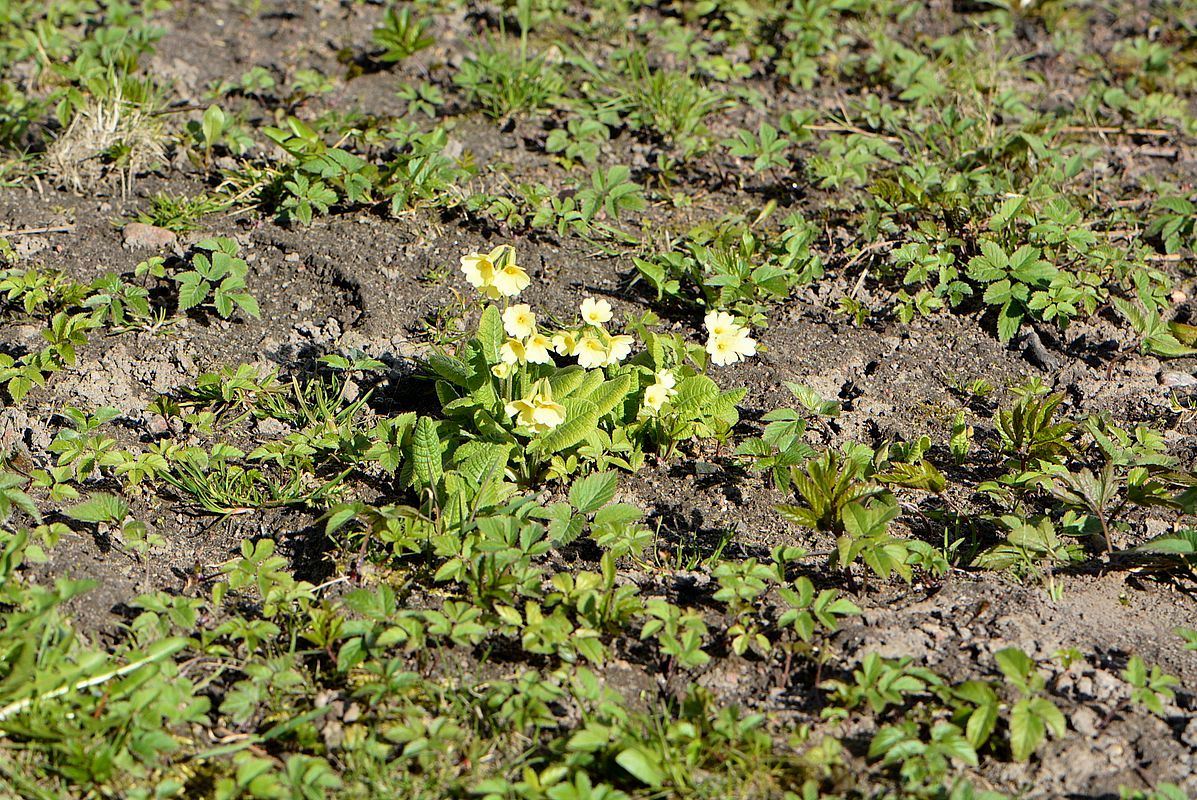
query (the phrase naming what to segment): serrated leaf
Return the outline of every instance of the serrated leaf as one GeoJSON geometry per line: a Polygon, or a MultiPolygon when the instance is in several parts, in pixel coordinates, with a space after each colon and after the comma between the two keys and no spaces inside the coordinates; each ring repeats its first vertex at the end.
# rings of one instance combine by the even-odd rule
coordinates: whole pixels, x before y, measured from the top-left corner
{"type": "Polygon", "coordinates": [[[201,304],[207,297],[211,288],[210,284],[197,273],[185,273],[179,280],[178,309],[181,313],[201,304]]]}
{"type": "Polygon", "coordinates": [[[559,402],[568,397],[578,389],[586,379],[588,371],[577,365],[571,365],[557,371],[548,378],[554,400],[559,402]]]}
{"type": "Polygon", "coordinates": [[[899,463],[893,464],[889,470],[874,475],[875,479],[883,483],[915,489],[920,489],[939,494],[943,492],[946,487],[946,480],[940,471],[930,462],[922,461],[917,464],[899,463]]]}
{"type": "Polygon", "coordinates": [[[466,363],[460,359],[440,353],[433,352],[427,356],[425,363],[440,377],[457,386],[466,387],[471,373],[466,363]]]}
{"type": "Polygon", "coordinates": [[[441,453],[441,445],[437,432],[436,424],[430,417],[421,417],[416,424],[412,441],[412,460],[415,476],[421,485],[435,487],[439,482],[443,473],[441,453]]]}
{"type": "Polygon", "coordinates": [[[704,415],[706,407],[717,399],[720,393],[717,384],[711,379],[704,375],[697,375],[686,378],[677,385],[677,392],[671,402],[680,419],[686,420],[698,418],[704,415]]]}
{"type": "Polygon", "coordinates": [[[1015,761],[1026,761],[1035,751],[1046,738],[1046,725],[1044,719],[1032,712],[1030,700],[1022,700],[1015,704],[1011,711],[1009,720],[1011,753],[1015,761]]]}
{"type": "Polygon", "coordinates": [[[1005,343],[1010,341],[1017,333],[1021,325],[1024,316],[1021,307],[1012,302],[1007,302],[999,311],[997,328],[999,340],[1005,343]]]}
{"type": "Polygon", "coordinates": [[[127,516],[129,509],[128,503],[121,498],[105,493],[97,493],[82,503],[65,510],[64,514],[74,520],[88,523],[119,522],[127,516]]]}
{"type": "Polygon", "coordinates": [[[604,472],[589,475],[576,481],[570,489],[569,496],[569,501],[578,512],[585,513],[593,513],[613,500],[618,484],[618,475],[613,472],[604,472]]]}

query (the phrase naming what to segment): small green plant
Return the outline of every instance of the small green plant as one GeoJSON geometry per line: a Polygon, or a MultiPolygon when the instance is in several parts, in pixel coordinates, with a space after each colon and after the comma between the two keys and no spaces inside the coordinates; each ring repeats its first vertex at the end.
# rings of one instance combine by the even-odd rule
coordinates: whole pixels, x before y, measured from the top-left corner
{"type": "Polygon", "coordinates": [[[670,146],[685,161],[710,148],[709,131],[704,121],[711,114],[729,105],[728,99],[720,92],[704,85],[691,75],[651,67],[642,50],[631,50],[621,65],[621,80],[610,97],[605,99],[605,107],[617,112],[630,128],[647,132],[670,146]]]}
{"type": "Polygon", "coordinates": [[[225,201],[205,195],[190,197],[179,197],[160,193],[151,197],[151,210],[138,213],[136,221],[168,229],[177,233],[185,233],[199,229],[202,218],[225,210],[230,206],[225,201]]]}
{"type": "Polygon", "coordinates": [[[505,119],[517,114],[535,114],[547,108],[565,91],[566,85],[557,68],[546,60],[545,56],[529,55],[525,38],[521,37],[519,48],[514,48],[491,41],[477,50],[463,62],[453,78],[455,84],[461,88],[469,101],[478,105],[489,116],[495,119],[505,119]]]}
{"type": "Polygon", "coordinates": [[[727,314],[722,333],[711,329],[705,352],[637,328],[646,351],[629,359],[637,337],[609,330],[613,312],[608,302],[588,297],[580,306],[581,324],[554,332],[541,330],[531,306],[508,302],[531,282],[526,272],[515,262],[514,249],[504,244],[488,254],[472,254],[461,259],[464,276],[485,296],[502,302],[484,306],[475,334],[455,354],[437,353],[428,359],[428,369],[438,377],[437,391],[448,419],[438,424],[424,419],[416,432],[427,431],[428,452],[426,476],[436,475],[444,444],[460,436],[512,461],[523,481],[532,480],[547,466],[555,477],[565,477],[588,461],[630,465],[654,442],[669,456],[679,441],[729,430],[737,418],[734,406],[744,392],[722,392],[705,371],[707,357],[715,365],[731,364],[755,353],[755,340],[727,314]],[[575,364],[558,365],[557,357],[577,359],[575,364]],[[686,362],[697,355],[703,372],[686,362]]]}
{"type": "Polygon", "coordinates": [[[1165,716],[1165,702],[1172,702],[1175,698],[1175,692],[1173,688],[1180,685],[1180,679],[1166,673],[1157,665],[1153,665],[1149,670],[1142,658],[1136,655],[1130,658],[1126,667],[1121,674],[1124,680],[1132,687],[1131,696],[1132,702],[1143,706],[1157,716],[1165,716]]]}
{"type": "Polygon", "coordinates": [[[547,153],[555,155],[566,169],[571,169],[578,164],[590,166],[596,162],[602,148],[611,138],[610,128],[600,120],[585,118],[571,118],[564,127],[553,129],[546,138],[545,147],[547,153]]]}
{"type": "Polygon", "coordinates": [[[612,221],[616,221],[627,212],[642,211],[647,205],[642,192],[642,187],[630,180],[630,170],[625,166],[619,165],[604,171],[600,169],[594,171],[591,176],[590,185],[578,192],[579,209],[585,221],[590,221],[603,214],[612,221]]]}
{"type": "MultiPolygon", "coordinates": [[[[999,339],[1005,343],[1015,336],[1027,317],[1046,308],[1059,308],[1058,304],[1053,306],[1050,292],[1059,273],[1055,266],[1040,258],[1040,251],[1036,248],[1024,246],[1009,254],[997,243],[984,239],[980,244],[982,254],[970,260],[967,270],[968,277],[986,287],[983,297],[985,304],[998,307],[997,326],[999,339]]],[[[1072,314],[1076,314],[1075,307],[1071,307],[1072,314]]]]}
{"type": "Polygon", "coordinates": [[[773,169],[781,169],[789,166],[787,152],[793,144],[789,139],[779,134],[778,130],[766,122],[761,122],[757,136],[746,130],[739,131],[735,139],[727,139],[722,142],[733,156],[753,159],[753,169],[757,172],[773,169]]]}
{"type": "Polygon", "coordinates": [[[166,262],[160,258],[151,259],[138,265],[138,274],[161,278],[168,277],[178,285],[178,310],[182,313],[194,308],[209,307],[220,317],[227,319],[238,309],[255,318],[260,316],[259,304],[247,289],[248,264],[238,256],[239,246],[234,240],[222,237],[202,240],[195,245],[195,252],[186,268],[169,272],[166,262]]]}
{"type": "Polygon", "coordinates": [[[1026,761],[1045,742],[1049,731],[1056,738],[1064,737],[1066,727],[1065,718],[1057,706],[1045,696],[1046,678],[1036,666],[1033,660],[1018,648],[1010,647],[998,651],[994,657],[1008,684],[1018,690],[1019,698],[1009,709],[1009,743],[1012,757],[1017,761],[1026,761]]]}
{"type": "Polygon", "coordinates": [[[381,24],[372,30],[372,42],[383,51],[377,56],[380,61],[391,63],[401,61],[434,44],[434,38],[428,33],[431,23],[427,20],[416,20],[409,7],[404,7],[398,10],[392,6],[387,8],[381,24]]]}
{"type": "Polygon", "coordinates": [[[768,307],[787,298],[795,287],[811,282],[823,274],[822,260],[810,250],[817,231],[801,215],[788,216],[779,236],[770,242],[739,224],[698,228],[673,245],[672,251],[632,259],[639,277],[656,290],[658,300],[719,310],[732,310],[759,325],[766,324],[768,307]]]}

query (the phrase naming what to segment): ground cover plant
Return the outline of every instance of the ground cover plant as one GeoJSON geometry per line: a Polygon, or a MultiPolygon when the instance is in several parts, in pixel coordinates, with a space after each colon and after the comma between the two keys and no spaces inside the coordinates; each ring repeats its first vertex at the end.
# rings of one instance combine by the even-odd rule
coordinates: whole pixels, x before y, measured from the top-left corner
{"type": "Polygon", "coordinates": [[[1192,258],[1197,239],[1197,6],[1190,0],[1001,2],[558,0],[364,2],[0,0],[0,798],[468,798],[538,800],[665,798],[1177,798],[1197,796],[1197,604],[1197,326],[1192,258]]]}

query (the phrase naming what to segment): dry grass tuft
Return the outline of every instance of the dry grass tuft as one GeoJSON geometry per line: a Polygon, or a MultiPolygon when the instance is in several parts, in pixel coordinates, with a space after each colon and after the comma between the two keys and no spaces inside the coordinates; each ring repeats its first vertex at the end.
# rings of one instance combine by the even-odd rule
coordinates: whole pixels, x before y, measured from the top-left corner
{"type": "Polygon", "coordinates": [[[85,106],[78,111],[67,128],[48,148],[44,162],[49,176],[61,185],[79,192],[94,189],[106,180],[119,179],[122,193],[127,193],[136,175],[164,157],[164,131],[161,121],[144,106],[125,99],[118,86],[111,98],[90,97],[85,106]]]}

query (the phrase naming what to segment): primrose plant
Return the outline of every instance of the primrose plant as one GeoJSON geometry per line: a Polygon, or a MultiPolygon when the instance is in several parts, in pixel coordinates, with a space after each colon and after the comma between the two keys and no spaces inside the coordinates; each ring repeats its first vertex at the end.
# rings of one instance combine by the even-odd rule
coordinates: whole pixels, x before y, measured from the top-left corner
{"type": "Polygon", "coordinates": [[[737,406],[745,390],[723,391],[706,373],[708,365],[726,366],[753,355],[757,346],[747,327],[725,312],[707,317],[708,339],[705,347],[651,331],[652,317],[618,326],[609,301],[589,297],[582,300],[576,323],[550,329],[543,326],[530,304],[513,302],[532,282],[510,245],[501,245],[490,251],[461,257],[461,272],[482,297],[483,307],[475,333],[453,353],[434,353],[427,365],[438,376],[437,393],[447,418],[438,424],[438,433],[448,454],[453,440],[504,449],[509,476],[529,483],[540,477],[563,478],[575,473],[614,466],[633,471],[643,463],[646,451],[655,450],[668,458],[683,441],[725,435],[738,420],[737,406]]]}

